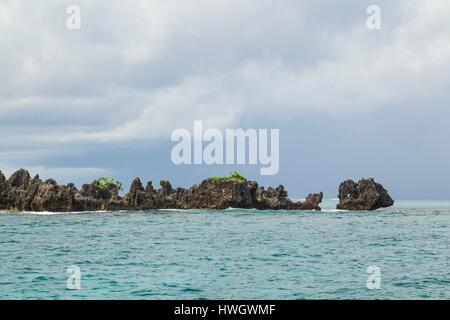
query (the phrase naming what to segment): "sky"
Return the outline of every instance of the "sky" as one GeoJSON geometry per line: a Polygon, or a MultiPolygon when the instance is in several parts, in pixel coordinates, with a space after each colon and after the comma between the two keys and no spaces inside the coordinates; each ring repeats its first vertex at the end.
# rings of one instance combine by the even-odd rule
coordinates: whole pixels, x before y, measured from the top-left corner
{"type": "Polygon", "coordinates": [[[325,198],[336,198],[339,182],[349,178],[373,177],[387,188],[395,199],[450,199],[450,124],[450,29],[448,25],[450,2],[443,0],[410,0],[388,1],[375,0],[315,1],[287,0],[157,0],[151,1],[87,0],[53,1],[1,0],[0,8],[0,169],[7,175],[22,167],[44,178],[54,178],[61,183],[73,182],[79,186],[100,176],[110,176],[123,181],[126,187],[137,176],[156,185],[163,179],[169,179],[174,186],[188,186],[212,175],[225,175],[235,170],[265,186],[284,185],[292,198],[302,198],[309,192],[325,191],[325,198]],[[275,128],[280,130],[280,167],[277,175],[261,176],[258,165],[174,165],[170,158],[172,146],[171,133],[178,128],[193,130],[194,120],[201,120],[208,128],[275,128]],[[381,30],[367,29],[367,6],[375,4],[381,9],[381,30]],[[80,6],[81,28],[73,31],[67,28],[67,8],[71,5],[80,6]]]}

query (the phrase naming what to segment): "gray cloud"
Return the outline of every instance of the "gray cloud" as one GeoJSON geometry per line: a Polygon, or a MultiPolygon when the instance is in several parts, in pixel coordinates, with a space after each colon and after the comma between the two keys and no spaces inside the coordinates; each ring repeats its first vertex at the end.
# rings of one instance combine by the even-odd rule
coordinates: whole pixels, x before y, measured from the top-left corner
{"type": "MultiPolygon", "coordinates": [[[[305,150],[294,145],[302,137],[314,139],[317,147],[309,147],[322,159],[310,164],[314,173],[330,165],[325,150],[332,143],[345,145],[346,154],[332,154],[344,163],[351,163],[356,154],[367,153],[361,160],[372,164],[352,169],[341,165],[325,170],[327,183],[335,185],[341,174],[334,173],[338,169],[350,176],[378,174],[386,179],[390,162],[433,166],[435,170],[427,170],[427,177],[450,177],[448,167],[449,153],[442,148],[450,132],[444,122],[450,115],[447,107],[450,64],[450,31],[444,27],[450,13],[450,6],[444,1],[377,1],[382,10],[382,30],[373,32],[366,28],[366,9],[370,1],[213,1],[128,1],[126,6],[122,1],[3,1],[0,5],[0,126],[0,168],[10,169],[25,165],[52,173],[64,180],[76,175],[67,173],[84,167],[75,178],[81,180],[97,172],[120,174],[125,169],[110,158],[119,156],[125,163],[131,159],[117,153],[133,151],[141,156],[141,162],[134,165],[139,171],[148,166],[150,154],[170,148],[170,132],[177,127],[191,127],[194,120],[201,119],[209,126],[221,128],[246,126],[283,128],[282,135],[286,137],[280,177],[262,179],[269,183],[281,180],[300,192],[309,185],[315,185],[314,178],[294,166],[305,157],[305,150]],[[66,27],[66,9],[69,4],[79,4],[82,11],[82,30],[69,32],[66,27]],[[293,177],[295,173],[307,177],[301,188],[293,177]],[[373,150],[393,156],[378,159],[373,150]],[[418,150],[428,153],[432,159],[424,160],[418,150]],[[107,156],[94,155],[97,149],[107,156]]],[[[412,169],[388,180],[401,197],[416,197],[422,192],[432,195],[439,186],[414,190],[406,189],[412,169]]],[[[176,168],[178,181],[195,180],[210,169],[176,168]]],[[[174,172],[167,154],[152,157],[163,163],[158,170],[167,173],[174,172]]]]}

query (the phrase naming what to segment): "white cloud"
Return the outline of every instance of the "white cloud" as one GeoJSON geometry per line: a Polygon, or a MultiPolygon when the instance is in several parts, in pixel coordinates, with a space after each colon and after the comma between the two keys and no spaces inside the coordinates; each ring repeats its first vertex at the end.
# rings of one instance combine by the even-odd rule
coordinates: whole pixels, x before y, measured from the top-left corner
{"type": "Polygon", "coordinates": [[[383,22],[381,31],[370,31],[365,28],[366,10],[359,0],[343,3],[324,1],[277,1],[263,0],[239,1],[129,1],[126,6],[120,1],[3,1],[0,5],[0,130],[3,152],[22,148],[35,152],[63,147],[60,152],[90,144],[139,140],[169,140],[171,130],[180,127],[191,127],[194,120],[203,120],[206,125],[219,128],[238,126],[242,118],[255,116],[281,121],[314,113],[335,117],[374,112],[380,109],[405,104],[417,109],[447,99],[450,67],[450,30],[445,28],[450,12],[448,1],[380,1],[383,22]],[[65,8],[72,3],[78,3],[82,10],[82,30],[73,32],[65,27],[65,8]]]}

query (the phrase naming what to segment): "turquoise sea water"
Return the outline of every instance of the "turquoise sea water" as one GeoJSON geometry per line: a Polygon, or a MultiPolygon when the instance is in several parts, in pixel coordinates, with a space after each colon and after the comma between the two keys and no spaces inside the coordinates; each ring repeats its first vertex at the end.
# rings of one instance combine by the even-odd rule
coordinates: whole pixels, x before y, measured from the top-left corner
{"type": "Polygon", "coordinates": [[[0,299],[341,299],[450,299],[450,202],[428,201],[398,201],[394,207],[373,212],[349,212],[332,210],[336,202],[325,201],[322,212],[302,211],[266,211],[231,209],[220,211],[165,211],[55,214],[43,213],[0,213],[0,299]],[[66,287],[67,267],[77,265],[81,271],[81,290],[71,290],[66,287]],[[375,265],[381,269],[381,288],[371,290],[367,289],[367,267],[375,265]]]}

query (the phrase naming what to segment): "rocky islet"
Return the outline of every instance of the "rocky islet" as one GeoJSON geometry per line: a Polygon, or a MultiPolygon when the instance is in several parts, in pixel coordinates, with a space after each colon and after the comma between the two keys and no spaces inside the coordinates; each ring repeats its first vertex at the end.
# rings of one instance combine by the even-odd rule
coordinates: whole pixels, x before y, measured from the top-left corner
{"type": "MultiPolygon", "coordinates": [[[[282,185],[275,188],[271,187],[266,189],[254,181],[244,180],[220,180],[209,178],[188,188],[173,188],[170,182],[165,180],[161,181],[159,189],[155,189],[150,180],[144,187],[140,179],[136,178],[131,184],[129,192],[122,197],[117,186],[113,184],[103,186],[97,181],[83,185],[79,191],[74,184],[60,185],[53,179],[41,180],[37,174],[33,179],[27,170],[21,169],[11,175],[8,180],[0,170],[0,210],[21,211],[46,211],[57,212],[139,210],[160,209],[225,209],[229,207],[268,210],[321,210],[319,205],[323,198],[323,193],[312,193],[307,196],[304,201],[294,201],[288,198],[288,194],[282,185]]],[[[356,183],[350,180],[343,182],[339,188],[339,198],[338,209],[353,210],[371,210],[392,205],[393,201],[382,186],[371,179],[364,179],[356,183]]]]}

